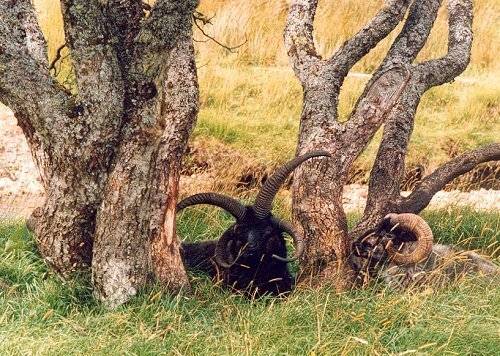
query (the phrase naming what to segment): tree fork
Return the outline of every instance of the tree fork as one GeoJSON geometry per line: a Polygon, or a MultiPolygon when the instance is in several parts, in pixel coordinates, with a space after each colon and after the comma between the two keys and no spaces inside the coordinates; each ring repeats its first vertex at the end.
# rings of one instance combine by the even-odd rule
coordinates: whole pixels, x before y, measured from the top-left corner
{"type": "Polygon", "coordinates": [[[414,64],[416,57],[425,44],[435,21],[442,0],[402,1],[389,1],[360,31],[347,41],[329,58],[323,59],[317,52],[313,39],[314,19],[318,0],[294,0],[290,5],[284,33],[285,44],[292,67],[303,88],[304,95],[298,146],[298,154],[310,149],[326,149],[333,157],[321,164],[305,164],[297,170],[293,185],[293,215],[296,226],[306,237],[306,253],[300,262],[304,280],[314,280],[318,283],[335,283],[340,290],[350,283],[339,283],[339,277],[333,278],[335,270],[346,279],[351,278],[348,267],[343,267],[350,252],[352,239],[373,228],[385,214],[425,207],[433,194],[449,180],[471,169],[477,164],[496,155],[494,145],[463,156],[447,164],[424,180],[411,197],[401,198],[400,185],[408,143],[413,129],[415,114],[421,97],[429,88],[451,81],[465,69],[469,61],[472,36],[472,4],[470,0],[448,0],[449,28],[449,46],[447,55],[442,58],[414,64]],[[346,181],[349,168],[385,121],[384,134],[371,174],[367,205],[360,223],[348,234],[342,203],[342,188],[346,181]],[[407,11],[409,12],[402,29],[363,92],[346,122],[339,122],[337,107],[341,86],[350,69],[396,27],[407,11]]]}
{"type": "Polygon", "coordinates": [[[142,1],[61,0],[61,6],[67,47],[70,51],[76,82],[76,95],[69,93],[51,77],[44,38],[38,24],[33,6],[29,0],[19,0],[15,2],[0,2],[0,100],[13,110],[25,135],[41,175],[47,198],[43,206],[35,210],[27,224],[34,233],[42,256],[61,276],[68,277],[74,271],[92,266],[96,295],[111,307],[124,302],[154,276],[175,291],[188,283],[180,258],[172,210],[176,200],[181,158],[196,117],[198,108],[198,89],[191,36],[191,17],[198,1],[158,0],[145,17],[142,1]],[[111,273],[104,268],[105,262],[111,266],[111,273]]]}

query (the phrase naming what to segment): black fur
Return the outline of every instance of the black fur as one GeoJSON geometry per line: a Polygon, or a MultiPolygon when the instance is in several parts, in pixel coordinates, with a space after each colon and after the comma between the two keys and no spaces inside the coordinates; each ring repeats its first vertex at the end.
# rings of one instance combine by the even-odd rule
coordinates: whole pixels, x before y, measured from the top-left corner
{"type": "Polygon", "coordinates": [[[177,206],[177,212],[194,205],[207,204],[220,207],[230,213],[237,221],[216,241],[205,241],[197,243],[183,243],[181,252],[184,264],[188,270],[197,270],[203,272],[220,281],[225,286],[253,297],[268,294],[275,296],[286,295],[294,288],[294,279],[288,269],[287,263],[300,257],[304,250],[303,238],[289,224],[272,216],[272,203],[280,187],[292,171],[305,161],[317,157],[328,157],[330,153],[323,151],[312,151],[293,159],[277,169],[275,173],[268,178],[257,195],[253,205],[245,206],[235,199],[215,192],[199,193],[183,199],[177,206]],[[296,252],[293,258],[288,260],[284,232],[292,237],[296,248],[296,252]]]}
{"type": "Polygon", "coordinates": [[[187,270],[202,272],[222,282],[223,285],[235,291],[242,292],[251,297],[256,297],[268,294],[275,296],[286,295],[294,288],[294,279],[289,270],[286,262],[280,261],[272,257],[273,254],[283,257],[287,256],[286,246],[283,233],[273,220],[271,215],[266,219],[259,220],[254,217],[250,206],[246,217],[239,222],[234,224],[224,232],[223,236],[230,236],[233,242],[228,251],[234,258],[234,262],[230,268],[225,268],[217,264],[214,257],[217,240],[206,241],[182,244],[182,258],[187,270]]]}

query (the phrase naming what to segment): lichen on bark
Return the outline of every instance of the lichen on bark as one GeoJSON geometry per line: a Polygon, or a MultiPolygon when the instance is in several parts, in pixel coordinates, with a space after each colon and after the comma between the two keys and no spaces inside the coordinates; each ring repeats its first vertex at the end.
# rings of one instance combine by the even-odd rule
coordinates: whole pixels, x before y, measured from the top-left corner
{"type": "Polygon", "coordinates": [[[96,296],[109,306],[116,306],[126,301],[155,276],[173,292],[189,285],[179,254],[179,243],[172,229],[173,220],[181,158],[198,111],[198,88],[191,34],[191,16],[198,1],[157,0],[147,17],[141,1],[62,0],[61,5],[67,47],[70,51],[76,82],[76,94],[69,93],[50,75],[45,41],[37,21],[36,14],[29,0],[0,2],[0,100],[13,110],[26,137],[41,175],[47,198],[43,206],[35,210],[28,224],[34,234],[43,258],[62,276],[69,277],[75,272],[92,268],[96,296]],[[157,236],[170,236],[165,241],[157,236]]]}
{"type": "Polygon", "coordinates": [[[296,228],[305,235],[306,251],[300,262],[303,281],[318,284],[332,283],[342,290],[349,287],[354,272],[348,262],[352,241],[374,227],[388,213],[418,212],[425,208],[434,194],[452,179],[470,170],[482,162],[500,159],[500,145],[493,144],[456,158],[427,177],[408,198],[401,197],[401,182],[405,167],[404,162],[417,108],[423,94],[432,87],[451,81],[464,71],[469,61],[472,39],[472,0],[448,0],[449,41],[447,54],[442,58],[415,63],[416,57],[427,41],[441,4],[441,0],[391,0],[361,29],[328,58],[322,58],[315,49],[313,31],[317,0],[292,0],[284,32],[284,41],[291,64],[304,92],[297,155],[313,149],[328,150],[333,157],[320,163],[306,163],[297,170],[293,183],[293,216],[296,228]],[[382,125],[384,125],[382,141],[371,172],[367,205],[361,220],[350,232],[347,228],[346,217],[342,207],[342,192],[350,167],[382,125]],[[375,71],[346,121],[339,121],[337,106],[343,81],[354,65],[391,32],[406,17],[404,24],[382,63],[375,71]]]}

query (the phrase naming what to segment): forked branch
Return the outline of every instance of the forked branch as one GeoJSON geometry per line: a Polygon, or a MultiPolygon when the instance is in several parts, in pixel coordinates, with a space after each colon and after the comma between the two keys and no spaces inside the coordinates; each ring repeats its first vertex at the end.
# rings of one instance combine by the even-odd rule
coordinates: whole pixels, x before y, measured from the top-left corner
{"type": "MultiPolygon", "coordinates": [[[[409,141],[413,130],[415,114],[422,94],[432,86],[445,77],[449,80],[456,77],[464,70],[470,57],[470,43],[471,37],[464,38],[465,44],[456,44],[457,31],[468,34],[470,29],[472,16],[472,7],[463,6],[464,2],[470,4],[470,0],[450,0],[448,5],[449,11],[450,36],[455,38],[450,44],[450,53],[442,59],[427,62],[412,67],[414,78],[403,100],[404,104],[389,116],[384,131],[383,137],[371,172],[367,205],[364,213],[371,216],[384,215],[388,209],[397,209],[401,212],[410,212],[402,208],[397,208],[400,197],[400,187],[405,167],[405,159],[409,141]]],[[[402,32],[389,52],[388,56],[393,56],[389,61],[402,61],[413,60],[425,42],[434,22],[440,1],[436,0],[429,0],[416,3],[412,6],[411,13],[402,32]]]]}
{"type": "Polygon", "coordinates": [[[473,11],[473,4],[471,0],[448,0],[448,24],[449,28],[448,43],[448,53],[443,57],[438,59],[430,60],[419,65],[417,69],[422,75],[425,87],[422,89],[426,90],[434,86],[440,85],[451,81],[463,72],[469,63],[473,37],[472,29],[473,11]]]}
{"type": "Polygon", "coordinates": [[[402,30],[395,40],[387,54],[381,67],[398,64],[409,64],[413,62],[418,54],[425,44],[435,21],[442,0],[421,0],[419,1],[414,1],[410,8],[409,13],[402,30]]]}
{"type": "Polygon", "coordinates": [[[383,8],[356,34],[342,45],[342,46],[329,60],[330,65],[334,67],[339,79],[343,80],[347,75],[351,68],[393,30],[403,18],[411,0],[392,0],[383,8]]]}
{"type": "MultiPolygon", "coordinates": [[[[247,43],[247,39],[240,44],[233,46],[229,46],[224,44],[209,34],[204,30],[203,26],[212,23],[213,16],[209,18],[205,16],[199,12],[195,12],[192,16],[193,22],[198,29],[202,34],[204,36],[209,40],[210,40],[226,50],[231,53],[235,53],[235,50],[241,47],[247,43]]],[[[205,41],[196,41],[199,42],[207,42],[205,41]]]]}
{"type": "Polygon", "coordinates": [[[313,34],[313,24],[317,7],[318,0],[294,0],[290,6],[288,15],[284,31],[284,41],[286,49],[294,70],[299,79],[304,83],[306,76],[306,71],[315,63],[321,60],[314,45],[313,34]]]}

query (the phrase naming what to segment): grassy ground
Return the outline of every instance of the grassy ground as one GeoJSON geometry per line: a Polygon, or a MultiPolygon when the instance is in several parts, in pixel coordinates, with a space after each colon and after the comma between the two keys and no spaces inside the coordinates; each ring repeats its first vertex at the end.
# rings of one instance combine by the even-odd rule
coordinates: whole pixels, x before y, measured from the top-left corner
{"type": "MultiPolygon", "coordinates": [[[[478,279],[467,279],[438,292],[430,289],[400,293],[389,290],[380,285],[339,295],[329,290],[300,290],[284,301],[270,300],[249,301],[216,288],[205,278],[193,275],[193,294],[174,297],[164,294],[157,286],[146,290],[129,304],[114,311],[106,311],[93,301],[88,281],[84,279],[64,283],[48,271],[36,252],[34,243],[22,223],[2,223],[0,227],[0,354],[47,354],[56,355],[79,354],[181,354],[185,355],[232,354],[270,355],[281,354],[377,354],[396,353],[497,355],[500,350],[500,287],[478,279]]],[[[496,213],[472,213],[468,211],[443,211],[426,214],[439,240],[457,243],[464,247],[480,248],[498,258],[500,218],[496,213]]],[[[231,220],[211,209],[192,211],[181,215],[179,230],[182,236],[189,240],[216,236],[231,220]]]]}

